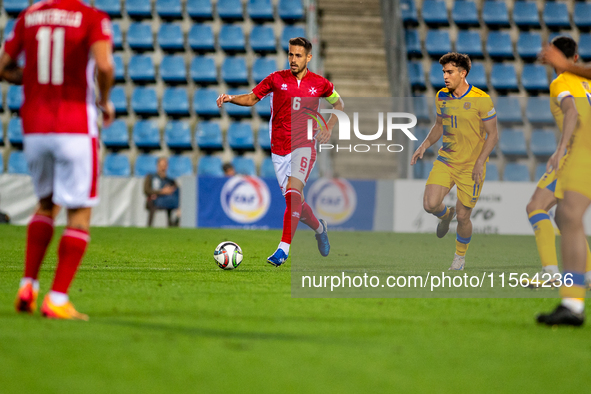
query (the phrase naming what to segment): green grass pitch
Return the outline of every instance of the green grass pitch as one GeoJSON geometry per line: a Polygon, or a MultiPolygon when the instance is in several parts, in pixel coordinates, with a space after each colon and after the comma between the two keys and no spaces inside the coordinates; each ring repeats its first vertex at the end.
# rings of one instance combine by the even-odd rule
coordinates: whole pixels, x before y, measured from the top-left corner
{"type": "MultiPolygon", "coordinates": [[[[578,393],[588,389],[591,357],[591,327],[553,329],[534,325],[534,315],[554,307],[557,299],[482,298],[478,299],[372,298],[291,298],[290,263],[275,269],[264,262],[281,236],[279,231],[94,228],[88,252],[70,292],[77,309],[90,315],[90,322],[48,321],[36,315],[17,315],[12,307],[22,269],[26,228],[5,226],[0,227],[0,393],[246,393],[420,392],[449,393],[547,392],[578,393]],[[240,243],[246,258],[236,271],[220,271],[212,259],[213,248],[224,239],[240,243]]],[[[480,266],[516,265],[533,273],[538,269],[534,238],[475,235],[466,260],[480,266]]],[[[420,269],[440,258],[447,269],[455,242],[451,236],[436,244],[434,235],[375,234],[371,237],[420,269]]],[[[48,291],[55,263],[56,236],[41,271],[41,293],[48,291]]],[[[356,236],[350,233],[333,233],[334,241],[327,265],[338,264],[347,246],[339,242],[356,236]]],[[[300,231],[297,236],[315,247],[311,231],[300,231]]],[[[368,260],[380,261],[383,255],[378,249],[368,260]]]]}

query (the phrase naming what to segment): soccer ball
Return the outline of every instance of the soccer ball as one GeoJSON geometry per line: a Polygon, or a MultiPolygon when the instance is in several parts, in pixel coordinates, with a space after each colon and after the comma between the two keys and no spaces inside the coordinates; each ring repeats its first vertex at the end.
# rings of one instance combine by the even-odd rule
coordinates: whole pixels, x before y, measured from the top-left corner
{"type": "Polygon", "coordinates": [[[215,249],[214,254],[214,258],[216,262],[219,267],[225,270],[231,270],[237,268],[243,260],[243,254],[241,248],[235,243],[230,241],[226,241],[219,244],[215,249]]]}

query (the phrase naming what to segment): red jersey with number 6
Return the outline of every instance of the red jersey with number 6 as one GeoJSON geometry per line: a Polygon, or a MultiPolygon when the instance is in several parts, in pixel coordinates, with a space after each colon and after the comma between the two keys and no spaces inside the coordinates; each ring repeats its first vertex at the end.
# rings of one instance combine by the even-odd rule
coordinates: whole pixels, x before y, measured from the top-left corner
{"type": "Polygon", "coordinates": [[[107,14],[85,5],[80,0],[47,0],[31,6],[21,13],[12,32],[7,38],[4,49],[15,61],[24,51],[25,65],[23,75],[24,99],[21,111],[24,134],[43,133],[60,133],[93,134],[97,132],[96,121],[97,115],[94,89],[95,63],[91,53],[91,47],[95,42],[105,40],[112,41],[112,31],[110,21],[107,14]]]}
{"type": "MultiPolygon", "coordinates": [[[[253,89],[253,93],[260,99],[271,94],[271,120],[270,124],[271,142],[271,149],[272,153],[283,156],[300,147],[315,147],[315,140],[309,140],[307,131],[308,119],[317,118],[319,103],[319,98],[332,96],[335,86],[325,78],[308,70],[304,77],[299,81],[290,70],[282,70],[270,74],[253,89]]],[[[313,127],[317,127],[316,120],[313,127]]]]}

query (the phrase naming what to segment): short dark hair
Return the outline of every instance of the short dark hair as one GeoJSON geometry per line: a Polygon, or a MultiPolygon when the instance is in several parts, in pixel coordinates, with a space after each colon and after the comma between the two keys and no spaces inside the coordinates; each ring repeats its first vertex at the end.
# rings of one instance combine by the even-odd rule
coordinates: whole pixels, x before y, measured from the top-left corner
{"type": "Polygon", "coordinates": [[[577,44],[573,38],[566,36],[558,36],[551,41],[551,44],[557,48],[568,58],[573,58],[577,53],[577,44]]]}
{"type": "Polygon", "coordinates": [[[439,63],[443,66],[450,63],[454,66],[459,68],[463,68],[468,73],[465,75],[468,75],[470,71],[471,67],[471,61],[468,55],[455,52],[451,52],[444,55],[439,59],[439,63]]]}
{"type": "Polygon", "coordinates": [[[228,171],[229,170],[234,168],[232,164],[228,162],[223,164],[222,169],[224,172],[224,173],[228,171]]]}
{"type": "Polygon", "coordinates": [[[307,55],[308,54],[309,54],[312,48],[312,43],[307,39],[303,37],[294,37],[296,38],[291,38],[289,41],[289,45],[298,46],[299,46],[303,47],[307,55]]]}

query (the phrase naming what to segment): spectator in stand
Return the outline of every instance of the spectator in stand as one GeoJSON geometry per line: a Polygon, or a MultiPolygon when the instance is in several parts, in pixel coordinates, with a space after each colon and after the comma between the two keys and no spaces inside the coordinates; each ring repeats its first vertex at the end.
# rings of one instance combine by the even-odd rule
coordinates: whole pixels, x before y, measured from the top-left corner
{"type": "Polygon", "coordinates": [[[222,167],[224,174],[227,177],[231,177],[237,174],[232,164],[228,162],[229,163],[225,163],[222,167]]]}
{"type": "Polygon", "coordinates": [[[157,172],[154,174],[148,174],[145,179],[144,186],[144,192],[147,198],[146,203],[146,208],[149,212],[148,221],[148,227],[152,227],[153,219],[156,210],[167,210],[168,226],[178,226],[179,220],[178,212],[173,220],[173,211],[178,211],[179,203],[179,189],[176,183],[173,179],[167,177],[168,161],[166,158],[162,157],[157,160],[157,172]]]}

